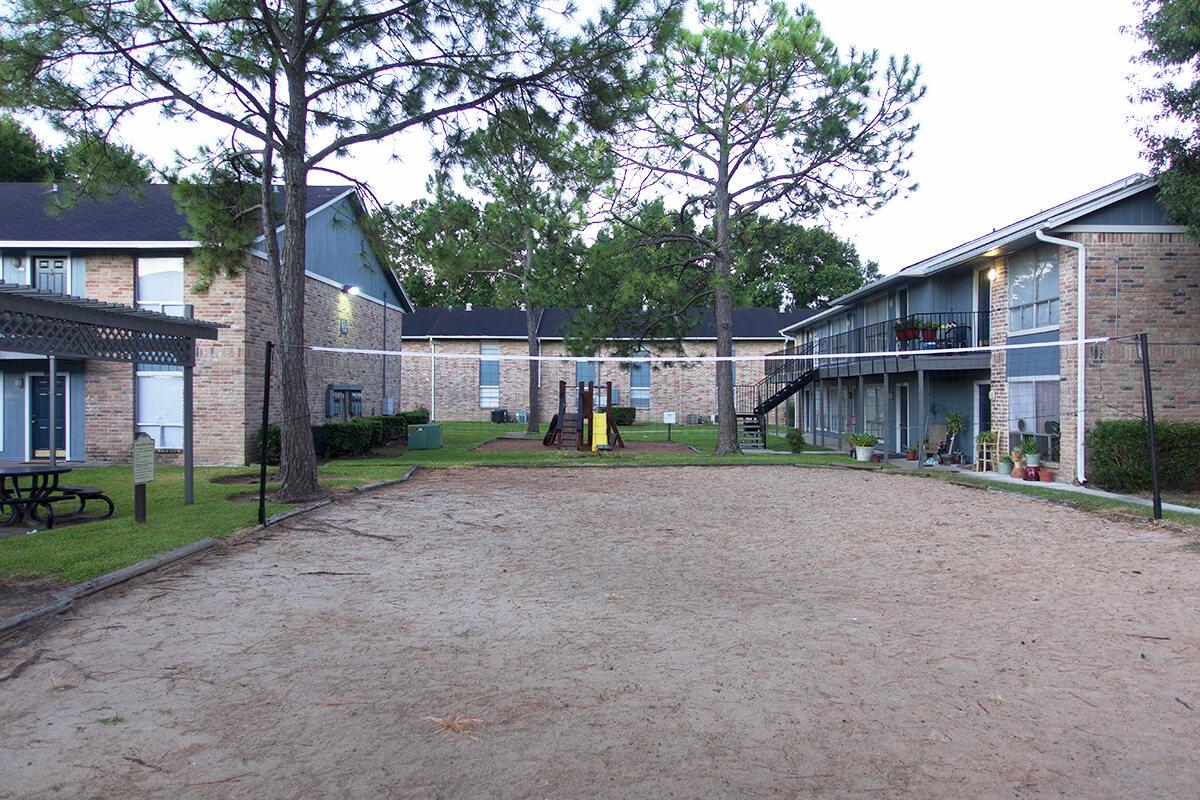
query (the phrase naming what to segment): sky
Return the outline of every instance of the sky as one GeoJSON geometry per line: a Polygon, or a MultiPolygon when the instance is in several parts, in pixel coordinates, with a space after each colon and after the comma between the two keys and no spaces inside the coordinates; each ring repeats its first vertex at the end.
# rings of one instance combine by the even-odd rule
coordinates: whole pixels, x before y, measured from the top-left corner
{"type": "MultiPolygon", "coordinates": [[[[1135,133],[1131,59],[1140,47],[1135,37],[1120,30],[1138,20],[1136,0],[1006,0],[1002,3],[968,0],[809,0],[809,4],[839,48],[879,49],[881,56],[908,53],[922,66],[927,93],[915,112],[921,127],[909,167],[920,188],[870,216],[854,215],[832,221],[833,229],[856,244],[863,258],[877,261],[885,274],[1129,174],[1147,171],[1135,133]]],[[[384,202],[408,201],[423,195],[430,166],[426,133],[414,131],[385,143],[360,146],[330,166],[366,182],[384,202]]],[[[169,163],[175,147],[187,150],[192,132],[177,124],[150,122],[124,138],[161,163],[169,163]]],[[[315,173],[312,183],[340,183],[338,176],[315,173]]]]}

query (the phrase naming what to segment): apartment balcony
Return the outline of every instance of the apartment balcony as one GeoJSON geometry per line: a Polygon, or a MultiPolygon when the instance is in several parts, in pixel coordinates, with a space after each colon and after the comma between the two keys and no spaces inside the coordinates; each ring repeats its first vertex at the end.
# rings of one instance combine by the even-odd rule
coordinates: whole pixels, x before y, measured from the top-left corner
{"type": "Polygon", "coordinates": [[[986,346],[989,342],[989,312],[940,312],[924,314],[914,314],[877,323],[819,339],[802,345],[792,345],[768,358],[765,366],[766,374],[782,381],[818,367],[822,378],[851,377],[889,373],[905,373],[923,370],[982,370],[990,367],[990,354],[985,352],[967,353],[953,352],[959,349],[986,346]],[[812,359],[798,359],[782,357],[796,354],[818,356],[812,359]]]}

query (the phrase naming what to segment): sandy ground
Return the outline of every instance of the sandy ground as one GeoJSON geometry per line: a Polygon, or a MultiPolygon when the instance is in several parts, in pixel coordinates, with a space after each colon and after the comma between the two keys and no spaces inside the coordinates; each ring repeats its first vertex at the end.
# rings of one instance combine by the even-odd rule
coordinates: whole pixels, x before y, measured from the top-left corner
{"type": "Polygon", "coordinates": [[[39,650],[41,658],[0,688],[0,797],[314,798],[333,797],[503,798],[1028,797],[1195,798],[1200,781],[1200,557],[1183,534],[906,475],[765,467],[583,470],[489,469],[420,472],[410,483],[343,502],[273,528],[270,535],[104,595],[0,664],[0,676],[39,650]]]}
{"type": "MultiPolygon", "coordinates": [[[[490,452],[540,451],[551,449],[545,447],[540,439],[530,439],[501,437],[484,443],[474,448],[475,451],[490,452]]],[[[657,441],[644,441],[626,440],[626,452],[637,453],[681,453],[688,454],[697,452],[688,446],[679,442],[657,441]]]]}

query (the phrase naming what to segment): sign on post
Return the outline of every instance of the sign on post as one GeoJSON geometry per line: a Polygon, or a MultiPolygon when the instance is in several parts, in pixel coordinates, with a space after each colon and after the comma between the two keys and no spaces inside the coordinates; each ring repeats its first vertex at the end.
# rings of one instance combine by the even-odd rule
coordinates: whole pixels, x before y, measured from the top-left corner
{"type": "Polygon", "coordinates": [[[672,411],[664,411],[662,415],[663,421],[667,426],[668,436],[668,441],[671,441],[671,427],[676,421],[676,412],[672,411]]]}
{"type": "Polygon", "coordinates": [[[153,438],[144,432],[139,432],[134,439],[132,451],[132,457],[135,509],[135,521],[143,524],[146,520],[146,484],[154,480],[155,474],[155,442],[153,438]]]}

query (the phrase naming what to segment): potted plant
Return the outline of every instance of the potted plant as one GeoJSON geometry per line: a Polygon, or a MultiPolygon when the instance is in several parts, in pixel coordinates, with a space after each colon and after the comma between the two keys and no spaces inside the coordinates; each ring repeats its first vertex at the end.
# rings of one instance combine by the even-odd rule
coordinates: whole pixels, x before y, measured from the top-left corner
{"type": "Polygon", "coordinates": [[[910,341],[918,336],[918,322],[910,319],[903,319],[895,322],[896,337],[898,341],[910,341]]]}
{"type": "Polygon", "coordinates": [[[1041,482],[1053,482],[1054,478],[1054,472],[1043,467],[1040,467],[1038,471],[1039,478],[1041,482]]]}
{"type": "Polygon", "coordinates": [[[924,342],[931,342],[936,341],[937,333],[941,326],[936,322],[929,320],[921,323],[921,337],[924,342]]]}
{"type": "Polygon", "coordinates": [[[946,426],[947,432],[950,436],[949,442],[947,448],[947,454],[952,458],[951,463],[958,463],[952,459],[957,457],[957,452],[955,449],[956,439],[957,435],[963,431],[965,427],[965,423],[963,417],[956,412],[951,412],[946,415],[946,426]]]}
{"type": "Polygon", "coordinates": [[[998,461],[995,470],[996,473],[1002,475],[1012,475],[1013,471],[1013,462],[1007,455],[998,461]]]}
{"type": "Polygon", "coordinates": [[[1040,462],[1040,449],[1036,438],[1030,435],[1026,435],[1022,441],[1022,448],[1023,457],[1026,468],[1035,468],[1039,466],[1040,462]]]}
{"type": "Polygon", "coordinates": [[[847,433],[846,440],[854,449],[856,460],[862,462],[869,462],[871,458],[878,440],[874,435],[866,433],[847,433]]]}
{"type": "Polygon", "coordinates": [[[915,461],[917,456],[917,452],[915,447],[909,447],[906,453],[906,459],[909,461],[915,461]]]}

